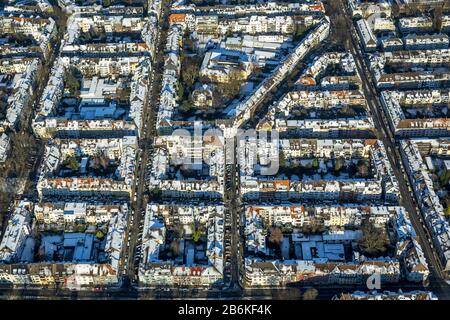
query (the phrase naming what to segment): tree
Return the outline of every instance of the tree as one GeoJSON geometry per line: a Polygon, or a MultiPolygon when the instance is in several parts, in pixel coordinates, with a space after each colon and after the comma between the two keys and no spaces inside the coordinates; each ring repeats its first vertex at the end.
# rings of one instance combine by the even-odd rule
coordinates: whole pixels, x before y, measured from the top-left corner
{"type": "Polygon", "coordinates": [[[229,80],[224,84],[223,88],[224,94],[228,96],[229,97],[233,97],[239,94],[241,87],[243,82],[246,77],[244,71],[239,69],[232,69],[230,72],[229,76],[229,80]]]}
{"type": "Polygon", "coordinates": [[[58,26],[58,29],[63,30],[66,28],[67,24],[67,16],[65,13],[59,6],[53,5],[52,8],[53,16],[58,26]]]}
{"type": "Polygon", "coordinates": [[[354,109],[351,107],[347,105],[345,105],[337,112],[341,114],[341,116],[349,118],[354,117],[356,113],[354,109]]]}
{"type": "Polygon", "coordinates": [[[307,234],[312,234],[323,233],[323,232],[325,229],[324,222],[316,218],[313,218],[309,223],[305,223],[302,228],[302,233],[307,234]]]}
{"type": "Polygon", "coordinates": [[[174,237],[178,239],[180,239],[184,237],[184,228],[182,224],[178,223],[173,227],[174,233],[174,237]]]}
{"type": "Polygon", "coordinates": [[[286,165],[286,157],[283,151],[280,151],[279,154],[279,166],[280,168],[284,168],[286,165]]]}
{"type": "Polygon", "coordinates": [[[303,299],[306,300],[316,300],[316,299],[318,295],[318,290],[314,288],[308,288],[303,294],[303,299]]]}
{"type": "Polygon", "coordinates": [[[0,118],[4,118],[6,116],[7,106],[8,108],[8,103],[6,102],[6,98],[5,96],[5,100],[0,100],[0,118]]]}
{"type": "Polygon", "coordinates": [[[312,168],[315,170],[317,170],[319,166],[319,164],[318,159],[313,159],[312,162],[312,168]]]}
{"type": "Polygon", "coordinates": [[[294,35],[294,39],[299,39],[307,30],[308,29],[305,24],[300,24],[300,23],[295,25],[294,35]]]}
{"type": "Polygon", "coordinates": [[[202,225],[198,225],[200,226],[195,227],[195,229],[193,233],[193,235],[192,237],[194,242],[198,242],[200,238],[204,233],[203,227],[202,225]]]}
{"type": "Polygon", "coordinates": [[[318,219],[313,219],[311,222],[310,226],[311,228],[311,233],[315,234],[316,233],[321,233],[323,232],[325,228],[323,223],[324,222],[318,219]]]}
{"type": "Polygon", "coordinates": [[[190,52],[193,53],[194,53],[195,48],[195,44],[191,37],[189,36],[189,32],[186,30],[185,34],[183,38],[184,39],[183,44],[185,49],[190,52]]]}
{"type": "MultiPolygon", "coordinates": [[[[334,21],[334,28],[332,28],[332,32],[330,36],[331,41],[337,45],[341,45],[348,46],[349,42],[350,32],[349,32],[346,20],[344,16],[338,15],[334,21]]],[[[329,1],[332,2],[336,2],[334,1],[329,1]]]]}
{"type": "Polygon", "coordinates": [[[24,34],[20,33],[14,33],[13,36],[16,42],[22,46],[28,46],[32,44],[32,41],[30,37],[24,34]]]}
{"type": "Polygon", "coordinates": [[[444,169],[440,175],[439,177],[439,181],[442,188],[443,187],[447,185],[449,181],[450,177],[450,170],[444,169]]]}
{"type": "Polygon", "coordinates": [[[176,239],[171,242],[169,249],[172,254],[172,255],[176,257],[180,255],[180,248],[179,241],[176,239]]]}
{"type": "Polygon", "coordinates": [[[83,223],[76,223],[74,229],[75,232],[84,233],[86,231],[87,227],[87,225],[83,223]]]}
{"type": "Polygon", "coordinates": [[[121,88],[116,91],[116,96],[118,100],[124,101],[128,101],[131,93],[131,88],[128,86],[121,88]]]}
{"type": "Polygon", "coordinates": [[[419,7],[417,3],[408,3],[407,8],[408,15],[409,14],[416,15],[420,13],[420,11],[419,7]]]}
{"type": "Polygon", "coordinates": [[[78,170],[80,165],[75,156],[72,155],[68,157],[63,161],[63,166],[73,171],[77,171],[78,170]]]}
{"type": "Polygon", "coordinates": [[[160,200],[162,197],[162,190],[160,188],[156,187],[149,191],[149,199],[154,200],[160,200]]]}
{"type": "Polygon", "coordinates": [[[65,75],[65,85],[66,87],[72,95],[78,95],[79,93],[80,87],[80,83],[77,78],[76,78],[72,72],[66,72],[65,75]]]}
{"type": "Polygon", "coordinates": [[[191,57],[191,56],[182,55],[182,59],[181,78],[183,83],[186,87],[191,88],[195,83],[198,77],[200,68],[201,61],[198,57],[198,56],[191,57]]]}
{"type": "Polygon", "coordinates": [[[337,12],[339,11],[339,7],[340,3],[339,1],[327,1],[326,3],[329,7],[330,8],[330,12],[337,12]]]}
{"type": "Polygon", "coordinates": [[[92,161],[93,163],[93,167],[95,171],[104,172],[108,169],[109,163],[109,158],[103,149],[94,156],[92,161]]]}
{"type": "Polygon", "coordinates": [[[276,227],[271,227],[269,230],[269,239],[268,239],[270,243],[275,244],[279,246],[283,240],[283,234],[280,228],[276,227]]]}
{"type": "Polygon", "coordinates": [[[400,14],[400,8],[398,4],[396,3],[395,2],[392,6],[391,11],[393,18],[398,18],[400,14]]]}
{"type": "Polygon", "coordinates": [[[184,98],[185,91],[184,88],[183,84],[181,82],[177,82],[176,89],[176,94],[178,99],[181,100],[184,98]]]}
{"type": "Polygon", "coordinates": [[[341,170],[344,164],[344,160],[341,158],[337,158],[335,161],[334,171],[337,173],[341,170]]]}
{"type": "Polygon", "coordinates": [[[368,177],[369,173],[369,168],[366,162],[367,161],[361,160],[358,161],[357,170],[357,175],[358,177],[362,177],[364,178],[368,177]]]}
{"type": "Polygon", "coordinates": [[[440,32],[442,28],[442,24],[443,8],[440,4],[433,9],[432,19],[433,17],[433,28],[436,32],[440,32]]]}
{"type": "Polygon", "coordinates": [[[197,110],[190,96],[188,99],[182,101],[182,102],[179,107],[179,111],[185,115],[187,117],[197,110]]]}
{"type": "Polygon", "coordinates": [[[446,218],[450,218],[450,207],[448,207],[444,209],[444,215],[446,218]]]}
{"type": "Polygon", "coordinates": [[[220,82],[215,84],[214,91],[214,96],[216,101],[215,104],[221,106],[225,102],[229,101],[231,99],[235,98],[240,92],[242,85],[244,82],[246,77],[245,73],[241,70],[236,69],[232,69],[229,74],[227,82],[220,82]]]}
{"type": "Polygon", "coordinates": [[[362,236],[358,242],[358,245],[363,254],[369,257],[375,257],[386,252],[389,241],[388,237],[384,229],[376,227],[373,222],[369,220],[365,220],[362,225],[362,236]]]}

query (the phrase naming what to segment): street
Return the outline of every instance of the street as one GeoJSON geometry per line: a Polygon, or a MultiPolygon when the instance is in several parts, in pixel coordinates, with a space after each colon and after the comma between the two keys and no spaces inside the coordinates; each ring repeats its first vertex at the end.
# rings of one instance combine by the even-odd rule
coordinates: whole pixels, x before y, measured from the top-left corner
{"type": "Polygon", "coordinates": [[[122,266],[126,271],[123,285],[127,286],[129,281],[136,285],[141,252],[140,249],[140,241],[142,236],[145,212],[148,200],[146,182],[146,171],[153,141],[156,131],[155,127],[156,121],[156,114],[158,107],[161,82],[161,70],[164,63],[164,52],[166,37],[164,34],[168,29],[167,17],[169,13],[167,5],[169,1],[164,1],[160,18],[162,25],[158,30],[156,38],[155,54],[153,60],[153,66],[148,85],[148,93],[143,110],[143,120],[139,143],[140,148],[137,158],[138,163],[135,184],[133,191],[134,196],[132,200],[133,206],[133,214],[129,218],[127,239],[127,251],[124,256],[122,266]]]}
{"type": "Polygon", "coordinates": [[[421,215],[415,203],[414,195],[411,192],[409,182],[405,177],[400,154],[393,134],[387,124],[386,116],[380,102],[378,92],[372,78],[367,75],[371,74],[366,65],[357,37],[356,31],[352,22],[350,13],[347,11],[343,0],[339,0],[339,11],[330,11],[326,13],[330,15],[332,22],[338,15],[346,17],[347,30],[351,30],[350,35],[349,48],[355,59],[356,64],[363,81],[363,87],[369,109],[373,118],[377,132],[378,138],[382,141],[386,148],[388,157],[399,185],[401,198],[400,203],[408,212],[412,223],[418,235],[432,274],[429,282],[433,282],[436,289],[447,287],[446,283],[443,279],[445,278],[440,261],[435,252],[431,247],[430,242],[426,239],[431,239],[427,228],[421,223],[419,218],[421,215]]]}

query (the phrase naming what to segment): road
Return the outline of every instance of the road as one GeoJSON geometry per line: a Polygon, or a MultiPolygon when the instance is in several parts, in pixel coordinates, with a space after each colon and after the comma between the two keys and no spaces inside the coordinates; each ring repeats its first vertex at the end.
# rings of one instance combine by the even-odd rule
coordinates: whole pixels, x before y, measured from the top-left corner
{"type": "MultiPolygon", "coordinates": [[[[154,136],[156,135],[156,114],[158,107],[161,85],[161,71],[164,64],[164,50],[166,43],[166,38],[165,33],[168,29],[167,17],[169,12],[167,5],[163,5],[160,17],[160,22],[161,29],[158,29],[156,40],[155,52],[152,63],[152,70],[150,76],[148,87],[148,93],[143,110],[143,121],[139,141],[139,149],[137,157],[137,164],[138,162],[135,184],[132,192],[133,196],[131,200],[133,204],[133,214],[129,217],[127,240],[127,246],[124,258],[125,264],[121,264],[127,272],[123,282],[126,287],[130,281],[135,284],[137,280],[140,255],[140,248],[146,207],[148,200],[146,178],[146,170],[149,159],[154,136]]],[[[164,1],[165,4],[170,1],[164,1]]]]}
{"type": "MultiPolygon", "coordinates": [[[[50,71],[56,58],[59,54],[61,42],[66,28],[58,28],[57,33],[53,41],[53,46],[47,59],[42,61],[42,65],[37,75],[37,85],[34,91],[31,99],[31,103],[25,106],[21,113],[19,125],[17,132],[31,137],[31,142],[33,146],[30,145],[25,149],[27,162],[23,167],[23,171],[18,176],[22,177],[27,180],[16,184],[6,187],[18,198],[26,198],[31,201],[37,200],[36,177],[38,169],[41,163],[44,152],[44,146],[42,142],[34,136],[32,128],[32,121],[39,107],[40,99],[43,91],[47,84],[50,75],[50,71]]],[[[2,233],[7,224],[0,221],[1,228],[0,233],[2,233]]],[[[53,16],[54,20],[67,18],[64,14],[59,17],[53,16]]],[[[5,221],[10,218],[7,213],[1,218],[5,221]]]]}
{"type": "Polygon", "coordinates": [[[420,211],[418,209],[413,195],[410,191],[409,181],[405,176],[400,154],[396,144],[395,138],[388,125],[387,119],[379,99],[379,94],[374,83],[366,64],[359,43],[354,26],[351,19],[351,15],[347,10],[344,4],[344,0],[339,0],[338,10],[334,11],[328,10],[327,14],[329,15],[332,21],[339,15],[346,17],[347,30],[351,30],[350,34],[349,49],[355,58],[358,71],[362,79],[364,93],[366,97],[368,106],[377,130],[377,136],[383,143],[387,150],[387,154],[393,170],[398,182],[401,198],[400,203],[408,212],[412,223],[418,235],[431,271],[430,282],[433,282],[436,290],[448,288],[447,284],[443,279],[445,278],[440,261],[435,251],[431,248],[430,243],[427,239],[431,239],[427,228],[422,224],[420,211]]]}
{"type": "Polygon", "coordinates": [[[241,244],[242,242],[240,214],[240,199],[238,195],[238,182],[236,148],[236,137],[226,139],[225,164],[226,164],[225,177],[225,184],[224,205],[226,209],[225,225],[229,232],[225,232],[225,261],[230,263],[230,269],[228,273],[231,278],[230,289],[242,288],[241,280],[242,264],[243,259],[242,256],[241,244]]]}
{"type": "MultiPolygon", "coordinates": [[[[246,300],[261,299],[280,300],[293,299],[302,299],[305,291],[310,288],[315,288],[318,294],[317,299],[321,299],[328,300],[342,293],[351,293],[355,291],[368,291],[364,285],[314,285],[302,283],[297,285],[292,285],[286,288],[256,288],[246,289],[236,288],[223,290],[215,289],[204,290],[197,288],[159,288],[148,290],[138,290],[133,287],[105,290],[98,289],[73,291],[67,289],[55,288],[3,288],[0,289],[0,299],[55,300],[85,300],[96,299],[100,300],[115,299],[125,300],[180,299],[241,299],[246,300]]],[[[441,299],[450,299],[450,292],[437,292],[436,287],[433,286],[425,288],[419,285],[410,283],[400,283],[396,284],[383,285],[379,292],[386,291],[398,292],[400,289],[404,291],[427,290],[431,290],[441,299]]]]}

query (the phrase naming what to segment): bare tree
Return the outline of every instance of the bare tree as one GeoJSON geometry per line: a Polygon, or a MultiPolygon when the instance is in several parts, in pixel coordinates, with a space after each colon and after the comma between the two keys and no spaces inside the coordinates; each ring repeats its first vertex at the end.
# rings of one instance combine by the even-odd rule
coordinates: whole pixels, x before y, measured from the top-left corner
{"type": "Polygon", "coordinates": [[[332,33],[330,36],[331,41],[336,44],[339,45],[339,44],[344,45],[345,48],[348,48],[350,43],[350,31],[348,28],[346,20],[344,16],[338,15],[334,21],[334,28],[332,29],[332,33]]]}
{"type": "Polygon", "coordinates": [[[391,11],[393,19],[394,18],[395,18],[399,17],[400,13],[400,8],[398,4],[396,3],[395,2],[392,6],[391,11]]]}
{"type": "Polygon", "coordinates": [[[367,161],[361,160],[359,162],[358,160],[357,171],[357,176],[359,177],[366,178],[369,174],[369,167],[366,162],[367,161]]]}
{"type": "Polygon", "coordinates": [[[283,234],[280,228],[276,227],[273,227],[269,229],[269,242],[273,243],[274,244],[280,245],[283,240],[283,234]]]}
{"type": "Polygon", "coordinates": [[[433,22],[433,28],[436,32],[440,32],[442,28],[442,22],[443,10],[442,6],[439,6],[439,5],[435,7],[432,12],[433,22]]]}
{"type": "Polygon", "coordinates": [[[361,238],[358,242],[359,247],[363,254],[370,257],[377,256],[383,254],[387,251],[387,247],[389,243],[389,239],[384,229],[376,227],[372,221],[366,220],[363,223],[361,230],[363,234],[361,238]]]}
{"type": "Polygon", "coordinates": [[[180,255],[180,248],[179,241],[176,239],[172,241],[170,245],[170,251],[172,254],[172,255],[176,257],[180,255]]]}
{"type": "Polygon", "coordinates": [[[105,170],[108,168],[109,162],[109,158],[105,152],[104,150],[100,151],[99,151],[97,155],[94,156],[93,161],[93,167],[96,169],[105,170]]]}
{"type": "Polygon", "coordinates": [[[407,13],[415,15],[420,13],[420,9],[417,3],[409,3],[406,8],[407,8],[407,13]]]}
{"type": "Polygon", "coordinates": [[[308,288],[303,294],[303,299],[306,300],[316,300],[318,295],[318,290],[314,288],[308,288]]]}

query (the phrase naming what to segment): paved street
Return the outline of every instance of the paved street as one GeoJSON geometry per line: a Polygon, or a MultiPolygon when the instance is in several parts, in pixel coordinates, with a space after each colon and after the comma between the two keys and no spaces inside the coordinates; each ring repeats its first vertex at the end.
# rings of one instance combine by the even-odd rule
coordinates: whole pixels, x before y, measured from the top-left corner
{"type": "Polygon", "coordinates": [[[225,219],[226,226],[230,231],[225,234],[226,255],[225,259],[226,263],[227,276],[231,276],[230,288],[242,288],[241,277],[243,259],[240,245],[242,238],[240,225],[241,225],[240,217],[238,189],[238,177],[236,152],[237,144],[236,138],[231,138],[227,140],[225,161],[226,165],[225,180],[225,204],[227,215],[225,219]]]}
{"type": "Polygon", "coordinates": [[[151,73],[148,90],[149,94],[146,101],[143,112],[143,125],[140,133],[138,161],[137,171],[134,189],[134,198],[131,199],[134,205],[133,217],[130,215],[128,235],[127,253],[124,258],[127,262],[123,266],[127,271],[127,278],[125,278],[124,285],[128,285],[128,280],[136,282],[138,273],[139,261],[141,253],[140,248],[140,242],[142,235],[145,212],[148,200],[148,194],[146,184],[146,171],[150,160],[149,158],[153,141],[155,134],[155,117],[158,107],[161,82],[161,72],[164,62],[164,51],[166,38],[165,33],[168,29],[167,16],[169,12],[167,5],[169,1],[165,1],[161,15],[160,21],[166,22],[160,24],[161,28],[157,34],[155,55],[153,59],[153,69],[151,73]]]}
{"type": "Polygon", "coordinates": [[[422,222],[421,216],[410,188],[410,185],[405,173],[399,152],[397,148],[397,144],[390,129],[387,124],[388,123],[379,99],[379,93],[377,90],[372,78],[367,75],[371,74],[366,65],[357,37],[356,31],[352,23],[349,12],[345,10],[344,0],[340,0],[339,10],[335,12],[330,11],[326,13],[331,16],[332,22],[339,15],[346,17],[346,23],[351,35],[350,50],[356,59],[356,64],[363,81],[363,87],[367,102],[377,130],[378,139],[382,141],[386,148],[388,157],[399,185],[401,197],[400,205],[404,206],[409,213],[414,227],[420,238],[421,245],[425,252],[426,258],[429,263],[432,274],[430,281],[434,283],[436,288],[442,288],[448,286],[443,279],[442,266],[434,250],[431,248],[429,239],[431,238],[427,229],[422,222]]]}
{"type": "MultiPolygon", "coordinates": [[[[8,190],[9,192],[13,192],[17,197],[21,197],[30,200],[37,200],[37,192],[36,188],[37,180],[37,173],[44,154],[44,142],[37,139],[34,135],[32,127],[32,121],[39,107],[40,99],[45,87],[46,87],[50,74],[48,71],[53,67],[56,58],[59,54],[61,45],[61,41],[64,35],[65,28],[59,28],[54,40],[50,56],[43,63],[40,74],[41,77],[37,83],[37,86],[33,94],[30,105],[25,106],[22,116],[18,132],[22,134],[26,134],[31,136],[35,144],[35,148],[25,148],[27,162],[25,166],[25,172],[22,172],[22,176],[29,178],[24,184],[22,193],[17,190],[8,190]]],[[[55,20],[60,19],[66,19],[66,15],[62,15],[59,17],[52,16],[55,20]]],[[[4,231],[5,224],[1,224],[0,233],[4,231]]],[[[3,218],[5,222],[9,217],[6,215],[3,218]]],[[[18,188],[22,185],[21,181],[17,184],[18,188]]]]}

